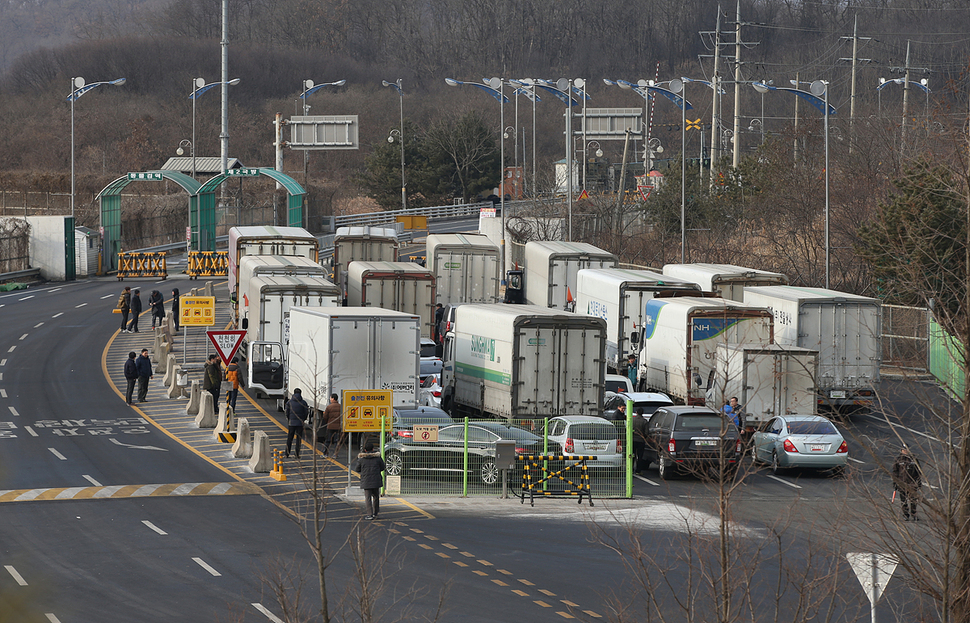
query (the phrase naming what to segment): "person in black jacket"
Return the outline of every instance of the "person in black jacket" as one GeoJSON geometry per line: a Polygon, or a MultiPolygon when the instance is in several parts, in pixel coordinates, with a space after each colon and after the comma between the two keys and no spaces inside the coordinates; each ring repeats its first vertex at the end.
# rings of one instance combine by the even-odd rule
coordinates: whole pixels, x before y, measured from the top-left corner
{"type": "Polygon", "coordinates": [[[917,505],[920,489],[922,485],[922,472],[918,459],[911,455],[908,446],[904,444],[894,462],[892,468],[892,478],[895,490],[899,495],[904,521],[909,521],[911,517],[913,521],[919,521],[917,514],[917,505]]]}
{"type": "Polygon", "coordinates": [[[351,468],[359,473],[360,487],[364,491],[366,520],[378,519],[380,490],[383,486],[383,478],[382,474],[385,470],[385,464],[379,452],[375,452],[373,443],[368,441],[365,445],[363,451],[358,456],[351,468]]]}
{"type": "Polygon", "coordinates": [[[165,316],[163,296],[158,290],[153,290],[150,295],[149,301],[152,317],[152,328],[154,328],[157,320],[159,326],[161,327],[165,316]]]}
{"type": "Polygon", "coordinates": [[[132,402],[132,395],[138,375],[136,360],[136,353],[131,350],[124,365],[124,374],[127,382],[126,397],[126,403],[130,405],[132,402]]]}
{"type": "Polygon", "coordinates": [[[174,288],[172,292],[173,296],[172,305],[172,313],[176,332],[179,331],[179,310],[180,294],[178,288],[174,288]]]}
{"type": "Polygon", "coordinates": [[[152,376],[152,366],[147,349],[143,349],[140,356],[136,359],[136,365],[138,376],[139,385],[138,392],[138,398],[139,402],[146,402],[147,398],[148,386],[149,381],[152,376]]]}
{"type": "Polygon", "coordinates": [[[309,406],[302,397],[301,389],[298,388],[293,390],[293,394],[286,405],[285,412],[288,422],[288,432],[287,436],[285,458],[289,457],[292,444],[295,437],[297,438],[295,454],[298,460],[300,457],[300,451],[302,443],[303,429],[309,413],[309,406]]]}
{"type": "Polygon", "coordinates": [[[216,409],[219,402],[222,378],[222,372],[218,355],[212,354],[208,357],[207,363],[204,365],[202,389],[209,392],[213,398],[213,405],[216,409]]]}
{"type": "Polygon", "coordinates": [[[128,332],[138,332],[138,320],[143,308],[142,307],[142,303],[140,299],[140,289],[135,289],[132,294],[130,306],[132,315],[131,320],[128,326],[128,332]]]}

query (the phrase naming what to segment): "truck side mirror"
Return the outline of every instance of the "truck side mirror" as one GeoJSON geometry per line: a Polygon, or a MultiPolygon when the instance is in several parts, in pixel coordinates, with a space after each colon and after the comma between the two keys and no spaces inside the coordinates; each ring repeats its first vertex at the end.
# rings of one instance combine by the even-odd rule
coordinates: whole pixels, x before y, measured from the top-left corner
{"type": "Polygon", "coordinates": [[[636,332],[630,334],[630,341],[632,345],[637,345],[639,342],[639,334],[636,332]]]}
{"type": "Polygon", "coordinates": [[[241,324],[241,328],[247,331],[249,322],[248,323],[248,318],[243,318],[241,324]]]}

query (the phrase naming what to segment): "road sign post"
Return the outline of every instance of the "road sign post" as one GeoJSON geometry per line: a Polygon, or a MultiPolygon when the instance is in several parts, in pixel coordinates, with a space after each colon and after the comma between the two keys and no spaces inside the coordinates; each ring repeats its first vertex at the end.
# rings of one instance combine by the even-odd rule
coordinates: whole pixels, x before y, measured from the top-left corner
{"type": "Polygon", "coordinates": [[[351,476],[349,466],[351,462],[352,436],[354,432],[364,433],[381,431],[381,449],[383,450],[385,432],[390,431],[393,425],[393,390],[342,390],[342,418],[343,430],[348,433],[348,478],[347,491],[350,492],[351,484],[351,476]]]}
{"type": "Polygon", "coordinates": [[[870,553],[847,553],[846,558],[864,589],[871,605],[871,623],[877,623],[876,612],[876,606],[891,578],[898,563],[898,559],[890,555],[870,553]]]}
{"type": "MultiPolygon", "coordinates": [[[[187,341],[188,326],[213,326],[215,323],[215,297],[208,296],[180,296],[179,317],[179,324],[186,331],[185,340],[187,341]]],[[[187,353],[187,349],[183,347],[183,367],[186,363],[187,353]]]]}
{"type": "Polygon", "coordinates": [[[212,331],[206,331],[207,336],[212,343],[223,362],[227,365],[231,362],[247,332],[244,330],[232,330],[212,331]]]}

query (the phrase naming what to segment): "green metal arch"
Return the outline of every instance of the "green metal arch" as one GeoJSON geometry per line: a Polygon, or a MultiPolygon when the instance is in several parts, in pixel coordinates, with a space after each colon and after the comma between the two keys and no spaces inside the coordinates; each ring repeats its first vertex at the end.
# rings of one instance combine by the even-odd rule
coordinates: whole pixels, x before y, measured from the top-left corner
{"type": "MultiPolygon", "coordinates": [[[[305,195],[307,191],[295,180],[289,176],[272,168],[261,168],[257,169],[260,176],[265,176],[269,177],[283,186],[290,195],[305,195]]],[[[228,179],[238,178],[238,176],[222,173],[211,178],[201,185],[198,193],[203,194],[208,192],[212,192],[228,179]]]]}
{"type": "MultiPolygon", "coordinates": [[[[286,225],[293,227],[303,227],[303,202],[306,191],[298,182],[291,177],[273,168],[261,168],[255,168],[259,176],[266,176],[278,183],[287,191],[288,195],[286,225]]],[[[215,208],[215,190],[227,180],[236,178],[249,177],[224,173],[209,179],[198,190],[200,208],[202,212],[203,219],[210,214],[214,220],[215,208]]]]}

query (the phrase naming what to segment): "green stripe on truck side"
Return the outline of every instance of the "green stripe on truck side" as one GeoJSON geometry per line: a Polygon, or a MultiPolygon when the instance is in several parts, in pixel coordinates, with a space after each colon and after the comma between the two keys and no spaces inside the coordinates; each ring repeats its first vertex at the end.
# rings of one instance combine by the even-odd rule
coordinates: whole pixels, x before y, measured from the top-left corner
{"type": "Polygon", "coordinates": [[[511,386],[511,375],[483,367],[462,363],[456,362],[455,366],[456,374],[460,374],[471,377],[478,378],[508,386],[511,386]]]}

